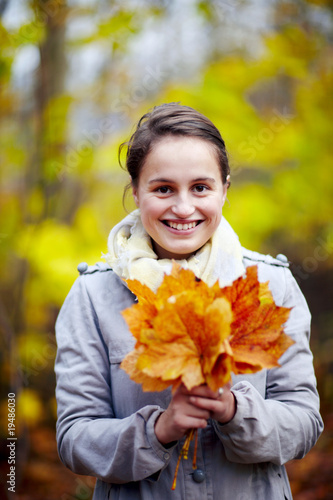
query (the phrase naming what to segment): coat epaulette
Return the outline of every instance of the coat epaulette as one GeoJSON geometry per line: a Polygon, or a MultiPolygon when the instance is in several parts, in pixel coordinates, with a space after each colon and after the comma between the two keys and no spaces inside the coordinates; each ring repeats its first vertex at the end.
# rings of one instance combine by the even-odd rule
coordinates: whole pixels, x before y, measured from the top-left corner
{"type": "Polygon", "coordinates": [[[103,272],[110,271],[112,270],[110,266],[109,267],[107,263],[99,262],[94,265],[89,266],[87,263],[83,262],[77,266],[77,269],[80,274],[80,275],[85,274],[92,274],[96,272],[103,272]]]}
{"type": "Polygon", "coordinates": [[[248,250],[249,249],[242,248],[243,256],[244,258],[254,262],[262,262],[270,265],[284,267],[289,267],[289,263],[288,259],[285,255],[281,254],[278,254],[275,258],[270,255],[261,254],[257,252],[248,250]]]}

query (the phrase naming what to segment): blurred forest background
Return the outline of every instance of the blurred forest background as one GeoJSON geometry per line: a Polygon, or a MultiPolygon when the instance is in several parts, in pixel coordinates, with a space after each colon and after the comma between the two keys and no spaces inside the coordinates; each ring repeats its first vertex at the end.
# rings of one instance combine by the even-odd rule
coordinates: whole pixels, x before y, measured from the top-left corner
{"type": "MultiPolygon", "coordinates": [[[[333,340],[332,336],[333,230],[332,120],[333,2],[329,0],[66,0],[0,0],[0,132],[0,202],[1,426],[2,439],[0,497],[27,500],[91,499],[94,479],[73,475],[58,460],[55,442],[56,405],[54,395],[55,379],[53,369],[56,351],[54,324],[59,309],[77,274],[76,267],[81,260],[93,264],[102,258],[109,230],[125,215],[121,197],[127,178],[117,162],[117,145],[128,138],[134,123],[153,105],[176,100],[202,111],[219,127],[230,152],[232,183],[224,213],[246,247],[268,254],[287,254],[293,272],[307,298],[313,315],[312,344],[326,432],[306,458],[287,465],[295,500],[333,499],[333,340]],[[16,495],[8,493],[7,393],[16,393],[16,495]]],[[[128,211],[134,206],[128,199],[128,211]]]]}

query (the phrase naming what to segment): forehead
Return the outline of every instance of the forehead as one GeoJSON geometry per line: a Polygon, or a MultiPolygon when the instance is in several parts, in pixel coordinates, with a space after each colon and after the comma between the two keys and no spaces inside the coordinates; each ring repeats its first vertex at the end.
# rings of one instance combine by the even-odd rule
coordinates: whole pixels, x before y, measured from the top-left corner
{"type": "Polygon", "coordinates": [[[165,169],[178,171],[201,170],[203,174],[207,169],[215,171],[216,175],[222,176],[215,148],[210,142],[196,137],[178,136],[167,136],[155,142],[145,160],[140,176],[144,173],[145,177],[149,172],[165,170],[165,169]]]}
{"type": "Polygon", "coordinates": [[[148,156],[152,154],[157,152],[166,150],[172,153],[172,150],[188,152],[194,149],[203,151],[205,154],[214,155],[214,146],[208,141],[199,137],[191,136],[171,135],[167,135],[156,140],[153,144],[150,152],[148,156]]]}

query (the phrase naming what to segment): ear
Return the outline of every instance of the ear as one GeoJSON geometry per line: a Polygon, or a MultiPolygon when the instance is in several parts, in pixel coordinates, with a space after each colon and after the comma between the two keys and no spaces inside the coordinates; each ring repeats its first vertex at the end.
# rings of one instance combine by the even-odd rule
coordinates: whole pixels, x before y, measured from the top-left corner
{"type": "Polygon", "coordinates": [[[134,201],[137,207],[139,207],[139,202],[138,191],[137,186],[134,185],[132,181],[131,183],[132,191],[132,196],[133,194],[134,201]]]}
{"type": "Polygon", "coordinates": [[[228,187],[228,183],[224,183],[226,184],[223,184],[223,203],[222,207],[223,206],[226,200],[228,187]]]}

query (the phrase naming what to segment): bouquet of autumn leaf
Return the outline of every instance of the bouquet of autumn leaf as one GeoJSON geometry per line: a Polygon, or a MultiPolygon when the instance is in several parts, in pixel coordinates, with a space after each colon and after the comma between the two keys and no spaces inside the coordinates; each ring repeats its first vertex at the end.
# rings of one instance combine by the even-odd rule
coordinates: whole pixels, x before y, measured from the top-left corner
{"type": "MultiPolygon", "coordinates": [[[[243,374],[254,373],[262,369],[277,367],[279,358],[294,342],[284,332],[283,327],[289,316],[290,308],[276,306],[267,283],[259,283],[257,273],[257,266],[248,267],[245,277],[238,278],[231,285],[221,288],[217,282],[211,287],[196,277],[192,271],[183,269],[174,262],[170,275],[165,275],[162,283],[155,294],[150,288],[136,280],[126,280],[128,288],[137,296],[138,302],[122,312],[131,332],[136,340],[135,349],[124,358],[121,366],[135,382],[141,383],[144,391],[161,391],[171,386],[174,391],[182,382],[188,390],[205,383],[214,391],[228,383],[232,374],[243,374]]],[[[187,458],[190,441],[195,437],[193,468],[196,468],[196,455],[197,433],[193,428],[188,434],[178,460],[172,489],[175,488],[177,472],[181,457],[187,458]]]]}

